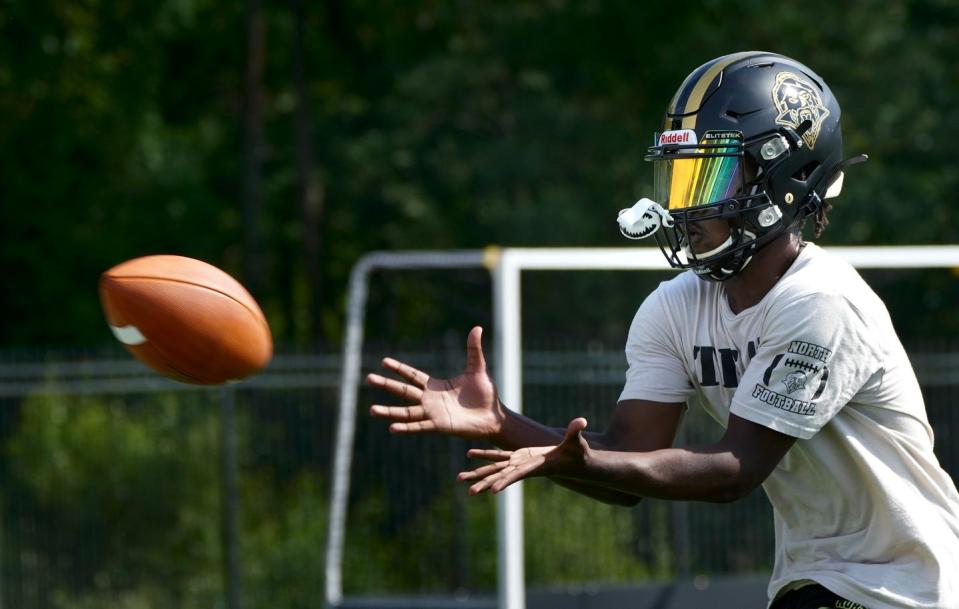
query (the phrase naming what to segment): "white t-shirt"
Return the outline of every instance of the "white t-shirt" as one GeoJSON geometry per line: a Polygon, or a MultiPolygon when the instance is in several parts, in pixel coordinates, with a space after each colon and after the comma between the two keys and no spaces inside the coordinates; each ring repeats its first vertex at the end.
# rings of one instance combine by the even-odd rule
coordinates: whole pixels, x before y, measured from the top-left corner
{"type": "Polygon", "coordinates": [[[709,414],[725,427],[730,413],[799,439],[763,484],[774,510],[776,557],[768,594],[771,600],[789,583],[808,579],[871,609],[914,607],[959,609],[959,493],[933,453],[933,438],[919,386],[883,303],[848,263],[808,243],[792,266],[759,303],[735,315],[729,308],[722,283],[705,282],[689,271],[661,284],[641,305],[631,325],[626,350],[629,367],[621,400],[636,399],[681,403],[697,395],[709,414]]]}

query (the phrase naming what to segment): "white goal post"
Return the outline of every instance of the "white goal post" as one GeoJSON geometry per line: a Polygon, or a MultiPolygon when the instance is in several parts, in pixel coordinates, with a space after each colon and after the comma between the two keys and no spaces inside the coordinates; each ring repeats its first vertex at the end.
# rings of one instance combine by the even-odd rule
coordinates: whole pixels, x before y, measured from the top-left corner
{"type": "MultiPolygon", "coordinates": [[[[338,419],[333,466],[325,570],[326,606],[332,609],[342,604],[342,564],[350,470],[356,416],[366,302],[370,273],[376,269],[486,268],[492,273],[494,314],[494,345],[497,384],[504,403],[517,412],[522,411],[521,274],[527,270],[569,271],[574,270],[669,270],[661,251],[654,247],[596,248],[490,248],[485,250],[377,252],[366,255],[355,265],[351,274],[343,355],[338,419]]],[[[517,483],[497,497],[498,609],[525,609],[525,591],[523,552],[522,486],[517,483]]],[[[826,249],[861,269],[959,268],[959,245],[934,246],[830,247],[826,249]]]]}

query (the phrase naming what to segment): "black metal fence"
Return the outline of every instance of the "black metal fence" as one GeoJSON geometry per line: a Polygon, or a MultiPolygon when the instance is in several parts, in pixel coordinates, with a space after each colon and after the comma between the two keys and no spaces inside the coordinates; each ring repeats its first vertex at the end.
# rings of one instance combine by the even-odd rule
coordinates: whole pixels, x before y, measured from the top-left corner
{"type": "MultiPolygon", "coordinates": [[[[269,370],[247,382],[216,389],[196,389],[157,378],[122,353],[36,355],[8,354],[0,364],[0,607],[22,609],[146,608],[316,608],[323,603],[323,556],[340,361],[335,353],[288,354],[277,357],[269,370]]],[[[358,420],[343,573],[345,595],[435,594],[462,597],[493,591],[496,569],[494,501],[488,497],[468,497],[454,477],[465,466],[468,442],[436,436],[392,437],[384,425],[361,414],[358,420]]],[[[525,484],[527,582],[530,588],[657,580],[765,572],[772,564],[771,508],[760,492],[731,505],[645,501],[633,510],[602,505],[539,479],[525,484]]],[[[619,346],[542,344],[524,353],[525,409],[532,417],[560,426],[576,415],[587,415],[593,428],[603,427],[619,394],[624,364],[619,346]]],[[[954,477],[959,473],[959,408],[959,353],[946,344],[912,349],[936,435],[939,458],[954,477]]],[[[458,342],[423,345],[397,354],[441,375],[460,369],[463,356],[458,342]]],[[[684,422],[680,443],[706,442],[722,433],[703,413],[693,410],[684,422]]],[[[370,348],[369,369],[385,350],[370,348]]],[[[363,388],[361,405],[375,398],[363,388]]]]}

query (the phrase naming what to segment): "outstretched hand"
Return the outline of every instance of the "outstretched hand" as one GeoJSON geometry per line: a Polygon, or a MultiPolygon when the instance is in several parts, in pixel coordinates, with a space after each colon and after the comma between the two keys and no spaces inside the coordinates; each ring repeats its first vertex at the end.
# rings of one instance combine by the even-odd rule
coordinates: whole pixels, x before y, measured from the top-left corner
{"type": "Polygon", "coordinates": [[[582,434],[587,425],[587,419],[580,417],[569,422],[563,441],[559,445],[553,446],[523,448],[515,451],[509,451],[490,449],[472,449],[467,452],[469,457],[487,460],[493,463],[458,474],[458,480],[466,482],[477,481],[469,487],[469,493],[474,495],[487,491],[497,493],[513,483],[526,478],[541,476],[574,476],[581,471],[590,447],[582,434]]]}
{"type": "Polygon", "coordinates": [[[505,414],[504,407],[500,404],[495,387],[488,374],[481,343],[482,328],[474,327],[469,334],[467,344],[467,363],[463,373],[451,379],[437,379],[409,365],[391,358],[386,358],[381,362],[384,368],[402,377],[403,382],[372,373],[367,376],[367,383],[408,401],[412,405],[374,405],[370,407],[370,415],[391,421],[389,431],[397,433],[440,432],[467,438],[491,439],[500,431],[505,414]]]}

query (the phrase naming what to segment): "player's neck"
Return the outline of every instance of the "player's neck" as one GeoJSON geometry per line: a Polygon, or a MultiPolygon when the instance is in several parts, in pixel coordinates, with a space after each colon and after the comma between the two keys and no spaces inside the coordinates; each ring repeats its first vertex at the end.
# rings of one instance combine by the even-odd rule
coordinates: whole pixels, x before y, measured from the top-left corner
{"type": "Polygon", "coordinates": [[[788,270],[796,259],[803,244],[799,236],[791,232],[781,236],[758,251],[746,267],[738,274],[724,283],[725,293],[731,310],[736,314],[759,303],[788,270]]]}

